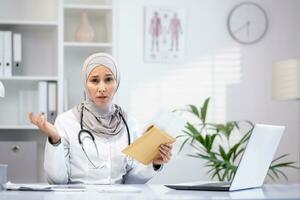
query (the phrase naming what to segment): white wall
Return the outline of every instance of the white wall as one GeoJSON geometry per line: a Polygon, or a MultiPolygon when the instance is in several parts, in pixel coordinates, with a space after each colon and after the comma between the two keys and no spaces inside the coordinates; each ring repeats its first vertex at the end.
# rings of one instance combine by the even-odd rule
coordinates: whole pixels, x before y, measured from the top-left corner
{"type": "MultiPolygon", "coordinates": [[[[212,96],[212,106],[210,112],[211,119],[217,121],[249,119],[254,122],[286,125],[287,129],[279,147],[277,154],[290,153],[290,160],[296,160],[299,167],[299,138],[300,134],[299,123],[300,106],[298,101],[274,101],[271,97],[271,67],[274,60],[284,59],[299,56],[300,50],[296,41],[299,41],[299,27],[298,20],[300,16],[297,11],[300,7],[298,0],[256,0],[267,12],[270,22],[270,26],[266,36],[261,42],[250,46],[239,45],[230,37],[226,28],[226,19],[231,8],[240,1],[236,0],[167,0],[163,1],[155,0],[128,0],[124,1],[118,0],[116,11],[117,15],[116,34],[118,48],[116,52],[119,63],[121,67],[122,81],[118,96],[119,102],[128,112],[142,121],[148,119],[159,107],[181,107],[187,104],[200,104],[206,96],[212,96]],[[183,7],[187,9],[186,44],[186,55],[184,64],[159,64],[145,63],[143,60],[144,6],[183,7]]],[[[197,160],[181,156],[175,155],[171,163],[165,166],[165,170],[150,182],[156,183],[175,182],[197,180],[207,180],[202,164],[197,160]]],[[[290,182],[300,182],[299,171],[293,170],[286,170],[290,182]]]]}

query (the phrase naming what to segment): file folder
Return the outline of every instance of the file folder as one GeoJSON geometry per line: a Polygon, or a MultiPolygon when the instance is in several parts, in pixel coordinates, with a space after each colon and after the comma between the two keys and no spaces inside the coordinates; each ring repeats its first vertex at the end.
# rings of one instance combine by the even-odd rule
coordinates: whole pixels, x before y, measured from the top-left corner
{"type": "Polygon", "coordinates": [[[4,76],[7,77],[11,77],[12,75],[12,32],[10,31],[4,31],[4,76]]]}
{"type": "Polygon", "coordinates": [[[39,113],[43,113],[47,119],[47,114],[48,112],[47,113],[48,108],[47,110],[48,100],[48,88],[47,81],[40,81],[38,84],[38,111],[39,113]]]}
{"type": "Polygon", "coordinates": [[[49,122],[54,123],[55,120],[57,115],[57,87],[56,82],[48,82],[48,109],[47,118],[49,122]]]}
{"type": "Polygon", "coordinates": [[[132,157],[136,160],[146,165],[150,164],[155,157],[159,154],[159,146],[162,144],[171,143],[175,143],[176,139],[156,126],[155,125],[151,125],[142,136],[137,139],[131,144],[125,148],[122,152],[127,155],[132,157]]]}
{"type": "Polygon", "coordinates": [[[22,75],[22,69],[21,65],[22,59],[22,38],[20,33],[13,33],[13,68],[13,75],[22,75]]]}
{"type": "Polygon", "coordinates": [[[3,77],[4,77],[4,31],[0,31],[0,78],[3,77]]]}

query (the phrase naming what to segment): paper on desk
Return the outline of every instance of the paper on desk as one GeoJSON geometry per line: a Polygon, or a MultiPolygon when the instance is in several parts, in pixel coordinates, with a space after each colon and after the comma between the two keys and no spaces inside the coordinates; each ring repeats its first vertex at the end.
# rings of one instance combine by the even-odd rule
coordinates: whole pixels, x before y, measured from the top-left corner
{"type": "Polygon", "coordinates": [[[82,192],[86,191],[86,186],[82,184],[70,184],[66,185],[52,185],[52,190],[58,192],[82,192]]]}
{"type": "Polygon", "coordinates": [[[32,191],[52,191],[52,189],[51,185],[47,184],[17,184],[9,182],[8,181],[5,185],[5,188],[8,190],[15,190],[32,191]]]}
{"type": "Polygon", "coordinates": [[[185,119],[177,113],[175,113],[165,109],[159,109],[154,115],[148,122],[146,126],[146,128],[150,126],[149,125],[153,124],[174,137],[179,136],[177,135],[182,135],[182,131],[187,121],[186,119],[185,119]]]}
{"type": "Polygon", "coordinates": [[[137,139],[123,150],[123,153],[132,157],[145,165],[147,165],[151,163],[154,158],[158,155],[159,151],[159,146],[162,144],[168,143],[172,143],[176,141],[176,139],[164,131],[157,127],[153,125],[148,128],[148,130],[142,136],[137,139]]]}
{"type": "Polygon", "coordinates": [[[78,192],[85,191],[86,189],[84,185],[69,184],[67,185],[58,185],[40,184],[19,184],[9,182],[7,183],[6,184],[6,189],[9,190],[28,191],[48,191],[67,192],[78,192]]]}
{"type": "Polygon", "coordinates": [[[116,184],[118,185],[99,185],[89,186],[88,189],[96,190],[97,192],[102,193],[140,193],[141,191],[141,189],[134,187],[126,185],[116,184]]]}

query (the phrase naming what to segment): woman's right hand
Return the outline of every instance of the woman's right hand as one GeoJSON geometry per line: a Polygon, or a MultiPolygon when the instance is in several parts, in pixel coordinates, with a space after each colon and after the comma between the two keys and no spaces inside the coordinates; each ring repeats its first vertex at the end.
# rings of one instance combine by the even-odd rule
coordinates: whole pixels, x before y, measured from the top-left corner
{"type": "Polygon", "coordinates": [[[28,115],[31,123],[35,125],[50,138],[51,142],[54,143],[54,144],[59,142],[60,138],[60,136],[57,130],[53,124],[49,123],[46,119],[44,114],[33,115],[35,114],[32,112],[31,111],[28,115]]]}

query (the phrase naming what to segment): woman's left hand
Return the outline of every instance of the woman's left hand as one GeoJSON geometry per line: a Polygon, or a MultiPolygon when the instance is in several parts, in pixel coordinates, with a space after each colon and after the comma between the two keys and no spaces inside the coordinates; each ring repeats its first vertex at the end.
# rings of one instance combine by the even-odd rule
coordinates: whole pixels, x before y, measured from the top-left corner
{"type": "Polygon", "coordinates": [[[157,157],[153,160],[153,164],[158,165],[164,164],[169,162],[172,156],[172,150],[173,146],[170,142],[169,144],[164,144],[160,145],[159,149],[159,153],[157,157]]]}

